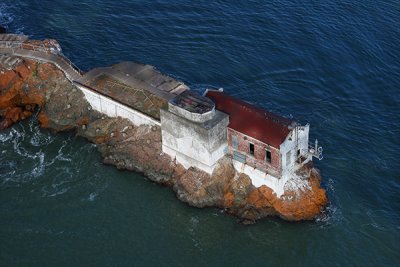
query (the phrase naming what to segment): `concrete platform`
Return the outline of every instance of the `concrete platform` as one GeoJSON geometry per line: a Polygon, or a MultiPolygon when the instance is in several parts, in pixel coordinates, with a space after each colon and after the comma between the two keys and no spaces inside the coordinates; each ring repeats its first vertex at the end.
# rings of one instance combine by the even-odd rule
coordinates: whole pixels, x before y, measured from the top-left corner
{"type": "MultiPolygon", "coordinates": [[[[96,68],[88,72],[79,79],[77,81],[88,86],[90,82],[94,82],[97,78],[105,75],[113,79],[117,82],[121,83],[127,86],[127,89],[132,88],[132,94],[139,90],[144,90],[161,98],[167,101],[170,100],[184,91],[189,89],[184,83],[161,73],[152,66],[149,65],[131,62],[124,62],[108,67],[96,68]]],[[[124,99],[122,96],[120,100],[124,104],[124,99]]]]}

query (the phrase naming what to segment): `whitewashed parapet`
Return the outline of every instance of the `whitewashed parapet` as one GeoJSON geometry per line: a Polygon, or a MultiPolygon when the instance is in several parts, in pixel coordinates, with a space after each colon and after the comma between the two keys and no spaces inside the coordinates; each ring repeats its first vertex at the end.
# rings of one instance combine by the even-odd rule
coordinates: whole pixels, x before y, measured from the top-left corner
{"type": "Polygon", "coordinates": [[[118,102],[87,87],[83,85],[78,83],[74,83],[83,93],[86,99],[94,110],[98,111],[111,117],[120,117],[125,118],[131,121],[135,126],[144,125],[155,125],[160,126],[160,122],[138,111],[118,102]]]}
{"type": "Polygon", "coordinates": [[[197,122],[199,123],[203,123],[213,118],[215,114],[215,108],[207,112],[201,114],[199,113],[191,112],[175,105],[170,102],[169,101],[168,106],[169,111],[179,116],[181,116],[191,121],[197,122]]]}

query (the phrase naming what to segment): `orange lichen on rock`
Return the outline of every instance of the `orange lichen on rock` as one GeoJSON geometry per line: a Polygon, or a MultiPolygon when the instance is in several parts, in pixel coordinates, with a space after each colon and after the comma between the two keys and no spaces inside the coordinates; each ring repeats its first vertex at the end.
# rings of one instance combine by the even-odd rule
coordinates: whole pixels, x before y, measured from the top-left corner
{"type": "Polygon", "coordinates": [[[3,119],[0,123],[0,129],[4,129],[9,127],[16,122],[20,120],[22,120],[32,115],[32,112],[24,109],[20,107],[13,107],[6,109],[6,110],[3,115],[3,119]]]}
{"type": "Polygon", "coordinates": [[[15,70],[15,71],[19,77],[20,78],[23,80],[26,80],[31,77],[33,73],[31,69],[32,61],[27,61],[27,64],[19,64],[15,70]]]}
{"type": "Polygon", "coordinates": [[[226,192],[224,195],[224,206],[228,208],[230,208],[234,205],[234,201],[235,197],[233,193],[231,192],[226,192]]]}
{"type": "Polygon", "coordinates": [[[251,205],[258,209],[267,208],[272,207],[277,198],[272,191],[273,190],[264,185],[252,191],[248,197],[246,202],[251,205]]]}
{"type": "Polygon", "coordinates": [[[3,71],[0,75],[1,75],[0,84],[0,88],[2,91],[6,89],[16,77],[16,72],[13,70],[9,70],[7,71],[3,71]]]}
{"type": "Polygon", "coordinates": [[[274,208],[279,212],[281,217],[287,220],[309,220],[315,218],[316,215],[320,214],[323,208],[327,205],[328,201],[325,190],[320,186],[320,176],[316,170],[312,168],[309,178],[310,189],[305,191],[295,192],[287,192],[275,203],[274,208]]]}
{"type": "Polygon", "coordinates": [[[39,68],[38,68],[36,73],[37,73],[39,79],[44,81],[48,79],[52,76],[61,74],[57,67],[51,64],[43,64],[39,66],[41,67],[39,68]]]}
{"type": "Polygon", "coordinates": [[[15,102],[19,101],[18,96],[20,90],[22,86],[22,84],[20,80],[18,80],[18,77],[14,71],[8,71],[4,73],[0,73],[0,110],[2,109],[6,109],[10,107],[15,106],[15,102]]]}
{"type": "Polygon", "coordinates": [[[43,40],[26,40],[26,41],[22,43],[22,48],[26,50],[38,50],[44,52],[58,53],[61,52],[61,48],[59,44],[56,40],[52,39],[47,39],[43,40]]]}
{"type": "Polygon", "coordinates": [[[1,127],[10,127],[13,123],[26,118],[32,115],[34,109],[41,110],[38,117],[40,125],[44,128],[52,128],[52,130],[57,131],[73,129],[77,125],[85,124],[90,120],[88,116],[84,116],[84,112],[81,111],[82,106],[78,106],[73,111],[69,110],[61,113],[59,109],[67,99],[70,103],[79,102],[85,102],[80,94],[75,94],[73,99],[69,95],[71,92],[68,87],[74,87],[66,78],[63,72],[54,65],[50,63],[43,63],[28,59],[22,59],[20,58],[13,68],[4,68],[0,63],[0,117],[4,120],[1,127]],[[52,94],[55,101],[50,101],[53,106],[49,109],[46,109],[52,94]],[[15,116],[15,111],[21,109],[21,116],[15,116]],[[15,110],[11,119],[10,110],[15,110]]]}
{"type": "Polygon", "coordinates": [[[265,186],[262,186],[253,190],[250,194],[246,201],[250,205],[254,206],[258,210],[271,210],[271,207],[282,218],[292,221],[305,220],[312,220],[319,214],[320,214],[328,202],[325,190],[320,185],[320,180],[318,172],[314,169],[311,169],[311,173],[307,179],[310,187],[306,189],[299,189],[295,191],[287,190],[281,197],[277,197],[275,193],[269,188],[265,186]]]}
{"type": "Polygon", "coordinates": [[[96,136],[94,140],[95,145],[96,144],[100,144],[108,142],[110,138],[109,136],[96,136]]]}
{"type": "Polygon", "coordinates": [[[91,120],[90,119],[89,117],[85,116],[81,118],[79,118],[76,122],[76,124],[80,126],[89,124],[91,120]]]}
{"type": "Polygon", "coordinates": [[[35,107],[42,107],[45,102],[45,90],[39,91],[41,80],[34,77],[34,74],[37,70],[37,62],[30,60],[22,60],[15,68],[14,70],[8,70],[0,72],[0,114],[3,118],[3,121],[1,122],[2,128],[11,126],[13,123],[31,116],[35,107]]]}
{"type": "Polygon", "coordinates": [[[48,128],[49,124],[49,119],[47,115],[46,116],[45,112],[41,111],[38,115],[38,119],[39,123],[42,128],[48,128]]]}

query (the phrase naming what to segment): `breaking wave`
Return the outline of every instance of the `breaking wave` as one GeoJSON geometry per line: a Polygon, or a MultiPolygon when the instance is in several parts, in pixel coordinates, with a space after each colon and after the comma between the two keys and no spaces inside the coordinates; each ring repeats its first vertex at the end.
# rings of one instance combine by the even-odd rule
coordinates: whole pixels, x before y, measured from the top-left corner
{"type": "Polygon", "coordinates": [[[316,222],[317,222],[316,226],[320,228],[324,228],[328,227],[335,226],[343,222],[344,218],[340,207],[340,203],[339,200],[335,194],[334,180],[332,179],[328,179],[328,181],[326,185],[325,186],[330,202],[323,212],[316,218],[316,222]]]}
{"type": "MultiPolygon", "coordinates": [[[[93,155],[94,147],[85,141],[79,140],[73,136],[60,134],[56,135],[46,131],[41,131],[38,124],[35,115],[31,119],[17,124],[10,128],[0,133],[0,187],[6,188],[13,187],[32,187],[31,192],[35,192],[41,197],[55,197],[63,195],[73,189],[76,191],[83,185],[84,187],[89,186],[88,191],[92,192],[86,199],[93,202],[107,187],[107,183],[99,177],[92,175],[91,179],[83,180],[82,175],[85,176],[85,172],[89,172],[81,159],[93,155]]],[[[87,191],[82,193],[86,195],[87,191]]]]}

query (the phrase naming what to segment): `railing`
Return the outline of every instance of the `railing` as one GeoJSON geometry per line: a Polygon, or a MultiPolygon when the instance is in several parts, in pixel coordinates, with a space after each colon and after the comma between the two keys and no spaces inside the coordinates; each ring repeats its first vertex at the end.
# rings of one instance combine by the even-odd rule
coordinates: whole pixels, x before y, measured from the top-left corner
{"type": "Polygon", "coordinates": [[[315,140],[315,143],[313,144],[310,143],[308,147],[308,153],[312,156],[318,158],[320,160],[324,159],[323,158],[322,151],[323,153],[323,148],[320,146],[318,146],[318,140],[315,140]]]}
{"type": "Polygon", "coordinates": [[[58,54],[59,57],[65,61],[66,61],[66,62],[77,74],[81,75],[85,72],[83,72],[71,61],[61,53],[62,54],[58,54]]]}
{"type": "Polygon", "coordinates": [[[228,149],[230,150],[229,154],[231,154],[232,159],[242,163],[260,171],[267,173],[265,174],[270,174],[273,176],[278,177],[282,175],[282,171],[279,169],[273,166],[269,163],[260,161],[252,156],[247,155],[242,152],[232,148],[228,149]]]}
{"type": "Polygon", "coordinates": [[[233,159],[234,159],[242,163],[246,164],[246,155],[239,152],[235,150],[233,152],[233,159]]]}
{"type": "MultiPolygon", "coordinates": [[[[19,49],[27,51],[32,51],[44,53],[53,55],[61,59],[62,60],[74,70],[78,75],[82,75],[83,73],[79,68],[66,57],[63,55],[61,51],[52,47],[47,47],[43,45],[37,45],[24,42],[8,41],[0,41],[0,47],[4,48],[8,48],[12,49],[13,54],[17,52],[13,50],[15,49],[19,49]]],[[[58,64],[57,64],[59,68],[63,69],[58,64]]]]}
{"type": "Polygon", "coordinates": [[[17,48],[21,46],[22,42],[10,41],[8,41],[0,40],[0,47],[5,48],[12,48],[17,47],[17,48]]]}
{"type": "Polygon", "coordinates": [[[37,45],[29,43],[17,41],[7,41],[1,40],[0,43],[0,47],[9,48],[19,48],[19,49],[35,51],[40,52],[49,53],[57,55],[61,52],[51,47],[47,47],[43,45],[37,45]]]}

